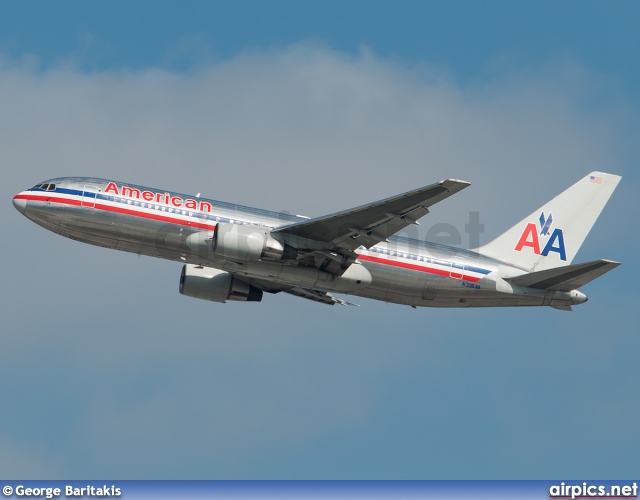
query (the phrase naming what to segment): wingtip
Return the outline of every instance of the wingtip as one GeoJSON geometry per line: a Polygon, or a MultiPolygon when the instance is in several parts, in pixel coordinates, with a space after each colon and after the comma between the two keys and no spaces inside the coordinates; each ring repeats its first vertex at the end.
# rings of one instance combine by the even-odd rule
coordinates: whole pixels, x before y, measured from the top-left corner
{"type": "Polygon", "coordinates": [[[438,184],[452,186],[457,186],[458,188],[463,189],[471,185],[471,183],[463,180],[449,178],[439,182],[441,183],[438,184]]]}
{"type": "Polygon", "coordinates": [[[600,259],[607,264],[613,266],[611,267],[616,267],[622,264],[619,262],[607,259],[600,259]]]}

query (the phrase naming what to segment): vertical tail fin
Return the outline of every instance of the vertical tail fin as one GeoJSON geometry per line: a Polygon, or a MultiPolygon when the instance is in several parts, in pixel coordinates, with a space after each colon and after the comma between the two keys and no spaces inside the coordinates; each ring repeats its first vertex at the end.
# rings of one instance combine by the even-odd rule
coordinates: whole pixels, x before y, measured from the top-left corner
{"type": "Polygon", "coordinates": [[[569,265],[572,261],[622,177],[616,175],[599,172],[592,172],[544,205],[507,231],[486,245],[477,250],[482,254],[505,261],[513,265],[532,271],[539,271],[569,265]]]}

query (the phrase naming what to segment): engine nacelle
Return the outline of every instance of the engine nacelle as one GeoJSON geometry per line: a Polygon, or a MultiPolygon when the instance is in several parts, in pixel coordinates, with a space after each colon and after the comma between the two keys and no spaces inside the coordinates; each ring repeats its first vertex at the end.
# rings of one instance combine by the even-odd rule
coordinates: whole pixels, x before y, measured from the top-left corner
{"type": "Polygon", "coordinates": [[[224,223],[218,223],[214,233],[212,245],[214,254],[223,258],[239,260],[269,260],[274,261],[296,259],[298,250],[273,238],[269,229],[259,226],[224,223]]]}
{"type": "Polygon", "coordinates": [[[180,279],[179,290],[181,294],[191,297],[210,301],[224,303],[228,300],[245,301],[256,301],[258,302],[262,300],[263,292],[250,284],[236,278],[231,274],[227,272],[211,268],[207,268],[186,263],[183,267],[180,279]]]}

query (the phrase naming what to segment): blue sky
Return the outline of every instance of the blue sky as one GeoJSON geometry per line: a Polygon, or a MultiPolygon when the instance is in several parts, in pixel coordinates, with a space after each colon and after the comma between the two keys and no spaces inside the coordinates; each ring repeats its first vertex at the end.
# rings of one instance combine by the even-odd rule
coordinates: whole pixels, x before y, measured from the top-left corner
{"type": "Polygon", "coordinates": [[[636,26],[639,8],[634,1],[620,1],[609,4],[576,1],[523,3],[504,1],[473,2],[375,1],[326,2],[310,0],[306,2],[282,1],[207,2],[139,1],[121,4],[108,2],[88,3],[76,1],[66,2],[64,7],[44,2],[25,6],[16,2],[2,6],[0,46],[5,54],[17,59],[28,53],[40,57],[47,65],[72,58],[85,70],[116,70],[163,66],[184,70],[205,59],[226,59],[248,50],[278,49],[306,40],[315,40],[343,52],[356,53],[364,44],[381,57],[393,57],[410,64],[417,62],[440,65],[464,82],[493,77],[500,66],[535,67],[557,58],[570,57],[614,79],[630,92],[640,84],[636,60],[638,53],[636,26]]]}
{"type": "Polygon", "coordinates": [[[26,478],[394,479],[631,477],[638,472],[640,369],[637,362],[637,246],[640,67],[637,2],[159,2],[29,3],[0,3],[0,157],[5,238],[0,289],[3,346],[0,352],[0,392],[7,402],[0,416],[0,476],[26,478]],[[463,232],[470,212],[480,212],[485,243],[593,169],[623,175],[623,180],[576,258],[576,262],[608,257],[624,265],[584,288],[591,301],[569,313],[549,309],[419,310],[362,300],[359,308],[328,308],[292,297],[269,296],[260,304],[209,304],[178,295],[180,265],[82,245],[39,229],[10,207],[13,194],[44,179],[66,175],[91,175],[312,216],[336,211],[451,177],[469,180],[473,186],[434,209],[422,222],[422,238],[431,225],[447,221],[463,232]]]}

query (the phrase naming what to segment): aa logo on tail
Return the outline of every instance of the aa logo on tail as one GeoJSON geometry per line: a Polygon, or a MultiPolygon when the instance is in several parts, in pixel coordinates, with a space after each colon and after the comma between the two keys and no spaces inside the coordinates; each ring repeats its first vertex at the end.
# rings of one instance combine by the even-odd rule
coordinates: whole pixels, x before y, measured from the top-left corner
{"type": "Polygon", "coordinates": [[[549,233],[553,222],[553,218],[551,212],[546,219],[543,211],[539,218],[539,224],[540,228],[539,232],[535,223],[528,223],[515,247],[515,251],[521,252],[524,247],[530,247],[536,255],[548,256],[549,252],[554,252],[558,253],[561,260],[566,261],[566,253],[563,233],[562,229],[555,228],[553,232],[549,233]],[[541,243],[545,243],[541,252],[541,243]]]}

